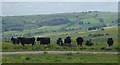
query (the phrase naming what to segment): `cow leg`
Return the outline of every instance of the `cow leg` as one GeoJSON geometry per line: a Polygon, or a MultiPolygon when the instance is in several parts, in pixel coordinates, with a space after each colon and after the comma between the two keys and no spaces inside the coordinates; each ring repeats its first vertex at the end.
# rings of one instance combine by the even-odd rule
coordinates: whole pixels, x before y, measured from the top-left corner
{"type": "Polygon", "coordinates": [[[111,47],[111,45],[112,44],[108,43],[109,47],[111,47]]]}
{"type": "Polygon", "coordinates": [[[63,43],[61,43],[61,46],[63,46],[63,43]]]}
{"type": "Polygon", "coordinates": [[[24,46],[24,44],[20,44],[23,46],[24,46]]]}
{"type": "Polygon", "coordinates": [[[32,43],[32,47],[34,44],[35,43],[32,43]]]}
{"type": "Polygon", "coordinates": [[[82,43],[80,43],[81,48],[82,47],[82,43]]]}
{"type": "Polygon", "coordinates": [[[12,44],[15,45],[15,43],[12,44]]]}
{"type": "Polygon", "coordinates": [[[80,44],[81,43],[77,43],[78,47],[80,44]]]}
{"type": "Polygon", "coordinates": [[[15,40],[14,42],[13,40],[13,44],[16,44],[15,40]]]}

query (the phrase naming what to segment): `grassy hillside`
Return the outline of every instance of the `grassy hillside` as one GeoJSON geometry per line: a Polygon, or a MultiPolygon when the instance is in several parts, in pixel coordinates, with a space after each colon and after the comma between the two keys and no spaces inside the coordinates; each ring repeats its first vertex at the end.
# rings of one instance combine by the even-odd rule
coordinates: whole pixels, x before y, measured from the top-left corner
{"type": "Polygon", "coordinates": [[[48,36],[45,34],[50,34],[55,33],[57,34],[61,32],[65,33],[68,32],[77,31],[77,32],[90,30],[101,29],[104,27],[116,26],[118,21],[117,18],[117,13],[113,12],[76,12],[72,13],[68,13],[52,14],[40,15],[18,16],[6,16],[2,18],[2,23],[3,27],[2,25],[3,40],[6,39],[6,40],[10,38],[12,36],[35,36],[39,35],[38,36],[42,35],[43,36],[48,36]]]}

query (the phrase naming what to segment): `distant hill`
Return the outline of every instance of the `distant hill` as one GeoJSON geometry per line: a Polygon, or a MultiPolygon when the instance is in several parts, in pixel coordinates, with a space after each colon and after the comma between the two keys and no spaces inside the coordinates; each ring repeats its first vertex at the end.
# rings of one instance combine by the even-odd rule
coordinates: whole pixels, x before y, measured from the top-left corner
{"type": "Polygon", "coordinates": [[[93,30],[98,29],[102,29],[104,27],[116,26],[118,23],[118,14],[115,12],[99,12],[93,11],[95,12],[77,12],[69,13],[53,14],[37,15],[20,16],[8,16],[2,17],[2,27],[3,37],[19,36],[23,35],[24,36],[32,36],[41,34],[46,33],[58,32],[75,31],[93,30]]]}

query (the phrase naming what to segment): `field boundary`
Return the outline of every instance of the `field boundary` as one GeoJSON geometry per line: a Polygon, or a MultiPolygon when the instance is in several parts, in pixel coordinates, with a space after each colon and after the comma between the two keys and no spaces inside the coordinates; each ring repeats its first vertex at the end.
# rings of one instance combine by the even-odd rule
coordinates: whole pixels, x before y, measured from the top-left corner
{"type": "Polygon", "coordinates": [[[24,54],[42,54],[46,53],[51,54],[59,54],[70,53],[74,53],[87,54],[120,54],[120,52],[96,52],[82,51],[25,51],[23,52],[0,52],[0,54],[5,55],[11,55],[24,54]]]}

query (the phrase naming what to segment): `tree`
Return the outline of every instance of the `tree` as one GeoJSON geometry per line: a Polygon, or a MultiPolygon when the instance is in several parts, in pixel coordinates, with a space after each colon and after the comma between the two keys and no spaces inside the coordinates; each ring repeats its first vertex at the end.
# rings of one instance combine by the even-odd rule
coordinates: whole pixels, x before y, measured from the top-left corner
{"type": "Polygon", "coordinates": [[[96,30],[96,27],[89,27],[88,30],[96,30]]]}
{"type": "Polygon", "coordinates": [[[90,22],[87,23],[90,24],[90,22]]]}
{"type": "Polygon", "coordinates": [[[103,23],[104,22],[103,19],[100,18],[99,21],[103,23]]]}
{"type": "Polygon", "coordinates": [[[84,23],[82,21],[78,23],[81,25],[84,23]]]}

